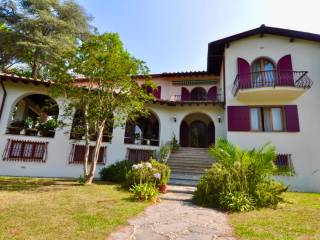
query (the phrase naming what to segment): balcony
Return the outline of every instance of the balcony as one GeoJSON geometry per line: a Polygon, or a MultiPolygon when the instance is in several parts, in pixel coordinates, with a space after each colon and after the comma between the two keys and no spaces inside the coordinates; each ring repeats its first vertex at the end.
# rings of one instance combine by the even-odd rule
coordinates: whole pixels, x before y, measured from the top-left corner
{"type": "Polygon", "coordinates": [[[240,101],[250,102],[257,101],[273,100],[275,101],[279,100],[286,101],[295,99],[302,95],[307,89],[311,88],[313,82],[308,76],[308,71],[278,71],[274,70],[272,71],[267,71],[253,72],[246,74],[238,74],[235,79],[232,91],[233,95],[240,101]]]}

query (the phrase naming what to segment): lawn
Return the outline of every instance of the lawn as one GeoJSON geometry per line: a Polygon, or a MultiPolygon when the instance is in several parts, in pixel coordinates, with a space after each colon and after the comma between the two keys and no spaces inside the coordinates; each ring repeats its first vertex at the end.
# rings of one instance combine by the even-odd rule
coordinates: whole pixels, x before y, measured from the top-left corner
{"type": "Polygon", "coordinates": [[[245,213],[240,213],[230,214],[230,220],[235,230],[236,235],[240,237],[240,239],[257,240],[291,240],[295,239],[308,240],[313,240],[320,239],[320,194],[312,193],[286,193],[285,198],[288,203],[281,204],[276,210],[270,209],[263,209],[245,213]]]}
{"type": "Polygon", "coordinates": [[[108,234],[120,225],[126,223],[127,219],[144,210],[148,203],[132,201],[130,193],[121,190],[115,185],[98,182],[90,186],[81,186],[77,182],[64,180],[31,178],[12,178],[0,177],[0,239],[21,239],[25,240],[30,239],[78,239],[105,239],[108,234]]]}

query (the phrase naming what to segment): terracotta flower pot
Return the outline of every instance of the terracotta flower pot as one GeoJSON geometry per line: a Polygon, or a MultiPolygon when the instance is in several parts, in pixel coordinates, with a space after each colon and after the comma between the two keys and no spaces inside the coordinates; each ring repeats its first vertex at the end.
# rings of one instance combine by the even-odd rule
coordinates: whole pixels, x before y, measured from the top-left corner
{"type": "Polygon", "coordinates": [[[159,192],[162,193],[166,193],[167,191],[167,185],[165,184],[163,184],[159,186],[159,192]]]}

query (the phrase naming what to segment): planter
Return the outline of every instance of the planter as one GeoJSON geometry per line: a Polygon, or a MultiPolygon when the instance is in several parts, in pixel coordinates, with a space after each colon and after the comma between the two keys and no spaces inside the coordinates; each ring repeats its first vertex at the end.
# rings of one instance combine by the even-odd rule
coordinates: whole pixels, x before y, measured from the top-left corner
{"type": "Polygon", "coordinates": [[[25,129],[25,134],[29,136],[36,136],[38,132],[38,130],[36,129],[25,129]]]}
{"type": "Polygon", "coordinates": [[[165,184],[163,184],[159,186],[159,192],[162,193],[166,193],[167,191],[167,185],[165,184]]]}
{"type": "Polygon", "coordinates": [[[23,128],[19,127],[8,127],[8,134],[11,134],[20,135],[20,133],[23,128]]]}
{"type": "Polygon", "coordinates": [[[41,136],[46,137],[48,137],[53,138],[55,134],[55,131],[53,130],[44,130],[46,131],[41,131],[41,136]]]}

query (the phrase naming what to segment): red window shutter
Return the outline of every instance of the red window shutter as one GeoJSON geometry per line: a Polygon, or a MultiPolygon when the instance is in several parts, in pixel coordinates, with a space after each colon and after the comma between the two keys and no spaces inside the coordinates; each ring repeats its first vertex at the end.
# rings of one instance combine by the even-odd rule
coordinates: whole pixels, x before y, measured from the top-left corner
{"type": "Polygon", "coordinates": [[[152,150],[136,149],[128,149],[129,151],[128,156],[128,160],[133,161],[131,162],[137,163],[143,161],[149,161],[150,157],[152,157],[152,150]]]}
{"type": "Polygon", "coordinates": [[[161,86],[158,86],[157,88],[153,90],[153,94],[155,98],[160,99],[161,97],[161,86]]]}
{"type": "Polygon", "coordinates": [[[189,101],[190,99],[190,93],[187,88],[183,87],[181,89],[181,100],[184,101],[189,101]]]}
{"type": "Polygon", "coordinates": [[[250,108],[247,106],[228,106],[228,111],[227,109],[228,115],[228,131],[250,131],[250,108]]]}
{"type": "Polygon", "coordinates": [[[289,132],[299,132],[300,130],[299,123],[298,110],[297,105],[289,105],[284,107],[285,111],[286,126],[286,130],[289,132]]]}
{"type": "MultiPolygon", "coordinates": [[[[73,154],[73,158],[72,162],[75,163],[83,163],[84,161],[85,150],[85,146],[83,145],[75,145],[73,154]]],[[[98,158],[97,164],[98,163],[100,164],[104,163],[104,159],[106,147],[100,147],[98,158]]],[[[91,162],[93,158],[94,146],[90,146],[89,151],[89,153],[88,162],[91,162]]]]}
{"type": "Polygon", "coordinates": [[[208,91],[208,100],[216,100],[217,98],[217,88],[218,87],[215,86],[211,87],[208,91]]]}
{"type": "Polygon", "coordinates": [[[294,84],[292,63],[291,58],[291,54],[283,56],[280,60],[279,60],[277,65],[278,71],[278,77],[279,77],[278,81],[278,85],[283,86],[293,86],[294,84]]]}
{"type": "Polygon", "coordinates": [[[244,59],[243,58],[239,58],[237,59],[238,67],[239,84],[239,88],[242,89],[251,88],[250,64],[244,59]]]}

